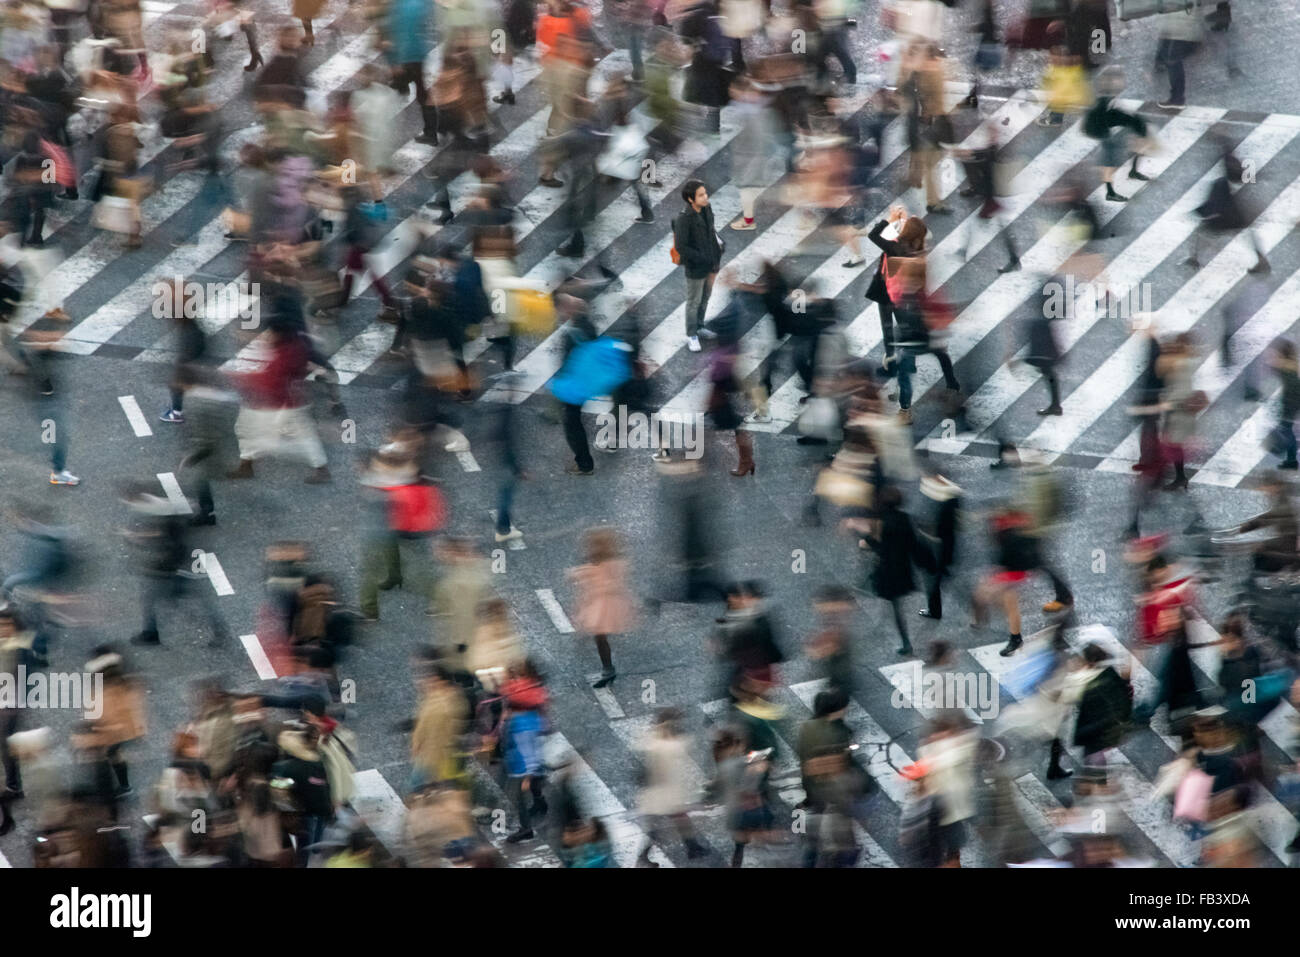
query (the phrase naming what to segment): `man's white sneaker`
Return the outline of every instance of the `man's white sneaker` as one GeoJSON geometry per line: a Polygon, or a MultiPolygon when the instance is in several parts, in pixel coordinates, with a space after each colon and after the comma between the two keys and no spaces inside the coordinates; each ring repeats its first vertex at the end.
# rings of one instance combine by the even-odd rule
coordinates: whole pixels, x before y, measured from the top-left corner
{"type": "Polygon", "coordinates": [[[508,533],[495,532],[495,542],[501,543],[522,538],[524,533],[512,526],[508,533]]]}
{"type": "Polygon", "coordinates": [[[458,432],[454,432],[452,438],[444,447],[446,451],[456,453],[469,451],[470,447],[470,443],[466,436],[458,432]]]}
{"type": "Polygon", "coordinates": [[[701,352],[701,345],[697,336],[688,336],[687,343],[688,349],[692,352],[701,352]]]}
{"type": "Polygon", "coordinates": [[[79,484],[80,478],[74,475],[69,471],[65,469],[58,472],[51,472],[49,482],[54,485],[62,485],[75,486],[79,484]]]}

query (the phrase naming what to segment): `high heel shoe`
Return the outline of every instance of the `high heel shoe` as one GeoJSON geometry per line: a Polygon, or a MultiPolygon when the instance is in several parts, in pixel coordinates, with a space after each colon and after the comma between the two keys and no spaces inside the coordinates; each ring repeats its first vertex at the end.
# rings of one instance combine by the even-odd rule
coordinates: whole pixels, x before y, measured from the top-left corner
{"type": "Polygon", "coordinates": [[[244,68],[244,72],[253,72],[263,65],[264,61],[259,52],[244,68]]]}
{"type": "Polygon", "coordinates": [[[752,462],[747,464],[743,464],[735,469],[730,470],[730,474],[735,477],[743,477],[747,475],[755,475],[756,471],[756,465],[752,462]]]}

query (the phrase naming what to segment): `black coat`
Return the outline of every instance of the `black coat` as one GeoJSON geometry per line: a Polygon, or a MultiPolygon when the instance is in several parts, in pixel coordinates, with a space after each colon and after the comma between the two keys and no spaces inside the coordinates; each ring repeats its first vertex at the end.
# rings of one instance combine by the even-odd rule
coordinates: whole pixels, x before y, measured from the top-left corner
{"type": "Polygon", "coordinates": [[[882,513],[879,539],[867,538],[868,543],[875,553],[876,561],[871,576],[872,586],[879,597],[891,600],[910,593],[916,589],[913,573],[914,563],[930,571],[934,566],[933,556],[918,539],[909,516],[903,511],[895,509],[882,513]]]}
{"type": "Polygon", "coordinates": [[[294,782],[291,789],[295,803],[304,815],[328,818],[333,816],[333,808],[325,766],[321,761],[290,755],[276,762],[272,768],[272,774],[277,777],[289,778],[294,782]]]}
{"type": "Polygon", "coordinates": [[[713,210],[710,204],[698,211],[688,208],[673,221],[674,244],[681,259],[681,263],[688,279],[700,279],[718,271],[721,260],[721,252],[714,226],[713,210]]]}
{"type": "Polygon", "coordinates": [[[1109,665],[1088,684],[1080,701],[1073,745],[1083,748],[1087,755],[1119,744],[1132,711],[1132,702],[1129,684],[1109,665]]]}

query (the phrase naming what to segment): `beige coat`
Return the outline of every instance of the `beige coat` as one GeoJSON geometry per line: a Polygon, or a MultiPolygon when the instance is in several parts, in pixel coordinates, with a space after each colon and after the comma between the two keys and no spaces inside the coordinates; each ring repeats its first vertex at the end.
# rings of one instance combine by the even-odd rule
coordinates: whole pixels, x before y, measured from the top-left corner
{"type": "Polygon", "coordinates": [[[617,559],[596,565],[585,565],[572,569],[570,573],[577,587],[577,605],[576,624],[586,633],[592,635],[612,635],[628,633],[635,628],[636,618],[634,602],[627,586],[628,565],[625,560],[617,559]]]}
{"type": "Polygon", "coordinates": [[[434,610],[437,617],[435,640],[447,656],[447,664],[454,670],[463,670],[478,627],[478,609],[481,603],[492,596],[490,574],[482,562],[476,560],[472,562],[452,564],[435,586],[433,597],[434,610]]]}
{"type": "Polygon", "coordinates": [[[523,646],[514,630],[507,622],[478,625],[467,655],[467,669],[472,672],[494,669],[508,669],[510,665],[521,662],[525,655],[523,646]]]}
{"type": "Polygon", "coordinates": [[[639,747],[641,759],[644,764],[647,782],[640,791],[638,807],[644,815],[667,816],[682,812],[692,799],[691,786],[686,769],[692,766],[689,751],[689,738],[685,736],[670,737],[653,728],[639,747]]]}
{"type": "Polygon", "coordinates": [[[87,742],[105,748],[142,738],[148,732],[143,695],[138,685],[130,679],[119,679],[105,682],[103,688],[103,712],[87,742]]]}
{"type": "Polygon", "coordinates": [[[942,798],[944,811],[941,823],[947,825],[972,817],[974,813],[974,760],[978,734],[974,730],[937,738],[922,745],[918,751],[918,760],[930,765],[929,779],[932,790],[942,798]]]}
{"type": "Polygon", "coordinates": [[[459,739],[464,730],[466,703],[461,693],[453,687],[443,686],[437,690],[426,694],[422,700],[411,742],[412,763],[435,781],[444,781],[455,776],[459,739]]]}

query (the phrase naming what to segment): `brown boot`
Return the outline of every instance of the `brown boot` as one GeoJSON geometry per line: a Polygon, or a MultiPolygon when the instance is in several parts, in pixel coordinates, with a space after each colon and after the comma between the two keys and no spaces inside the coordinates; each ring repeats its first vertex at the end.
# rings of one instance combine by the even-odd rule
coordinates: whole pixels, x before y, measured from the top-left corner
{"type": "Polygon", "coordinates": [[[756,468],[753,456],[753,441],[752,436],[748,431],[738,430],[735,432],[739,461],[737,468],[732,470],[730,474],[736,477],[741,477],[755,474],[756,468]]]}
{"type": "Polygon", "coordinates": [[[228,473],[226,477],[233,480],[246,479],[251,479],[254,477],[253,464],[253,460],[249,459],[241,458],[239,466],[234,470],[228,473]]]}

